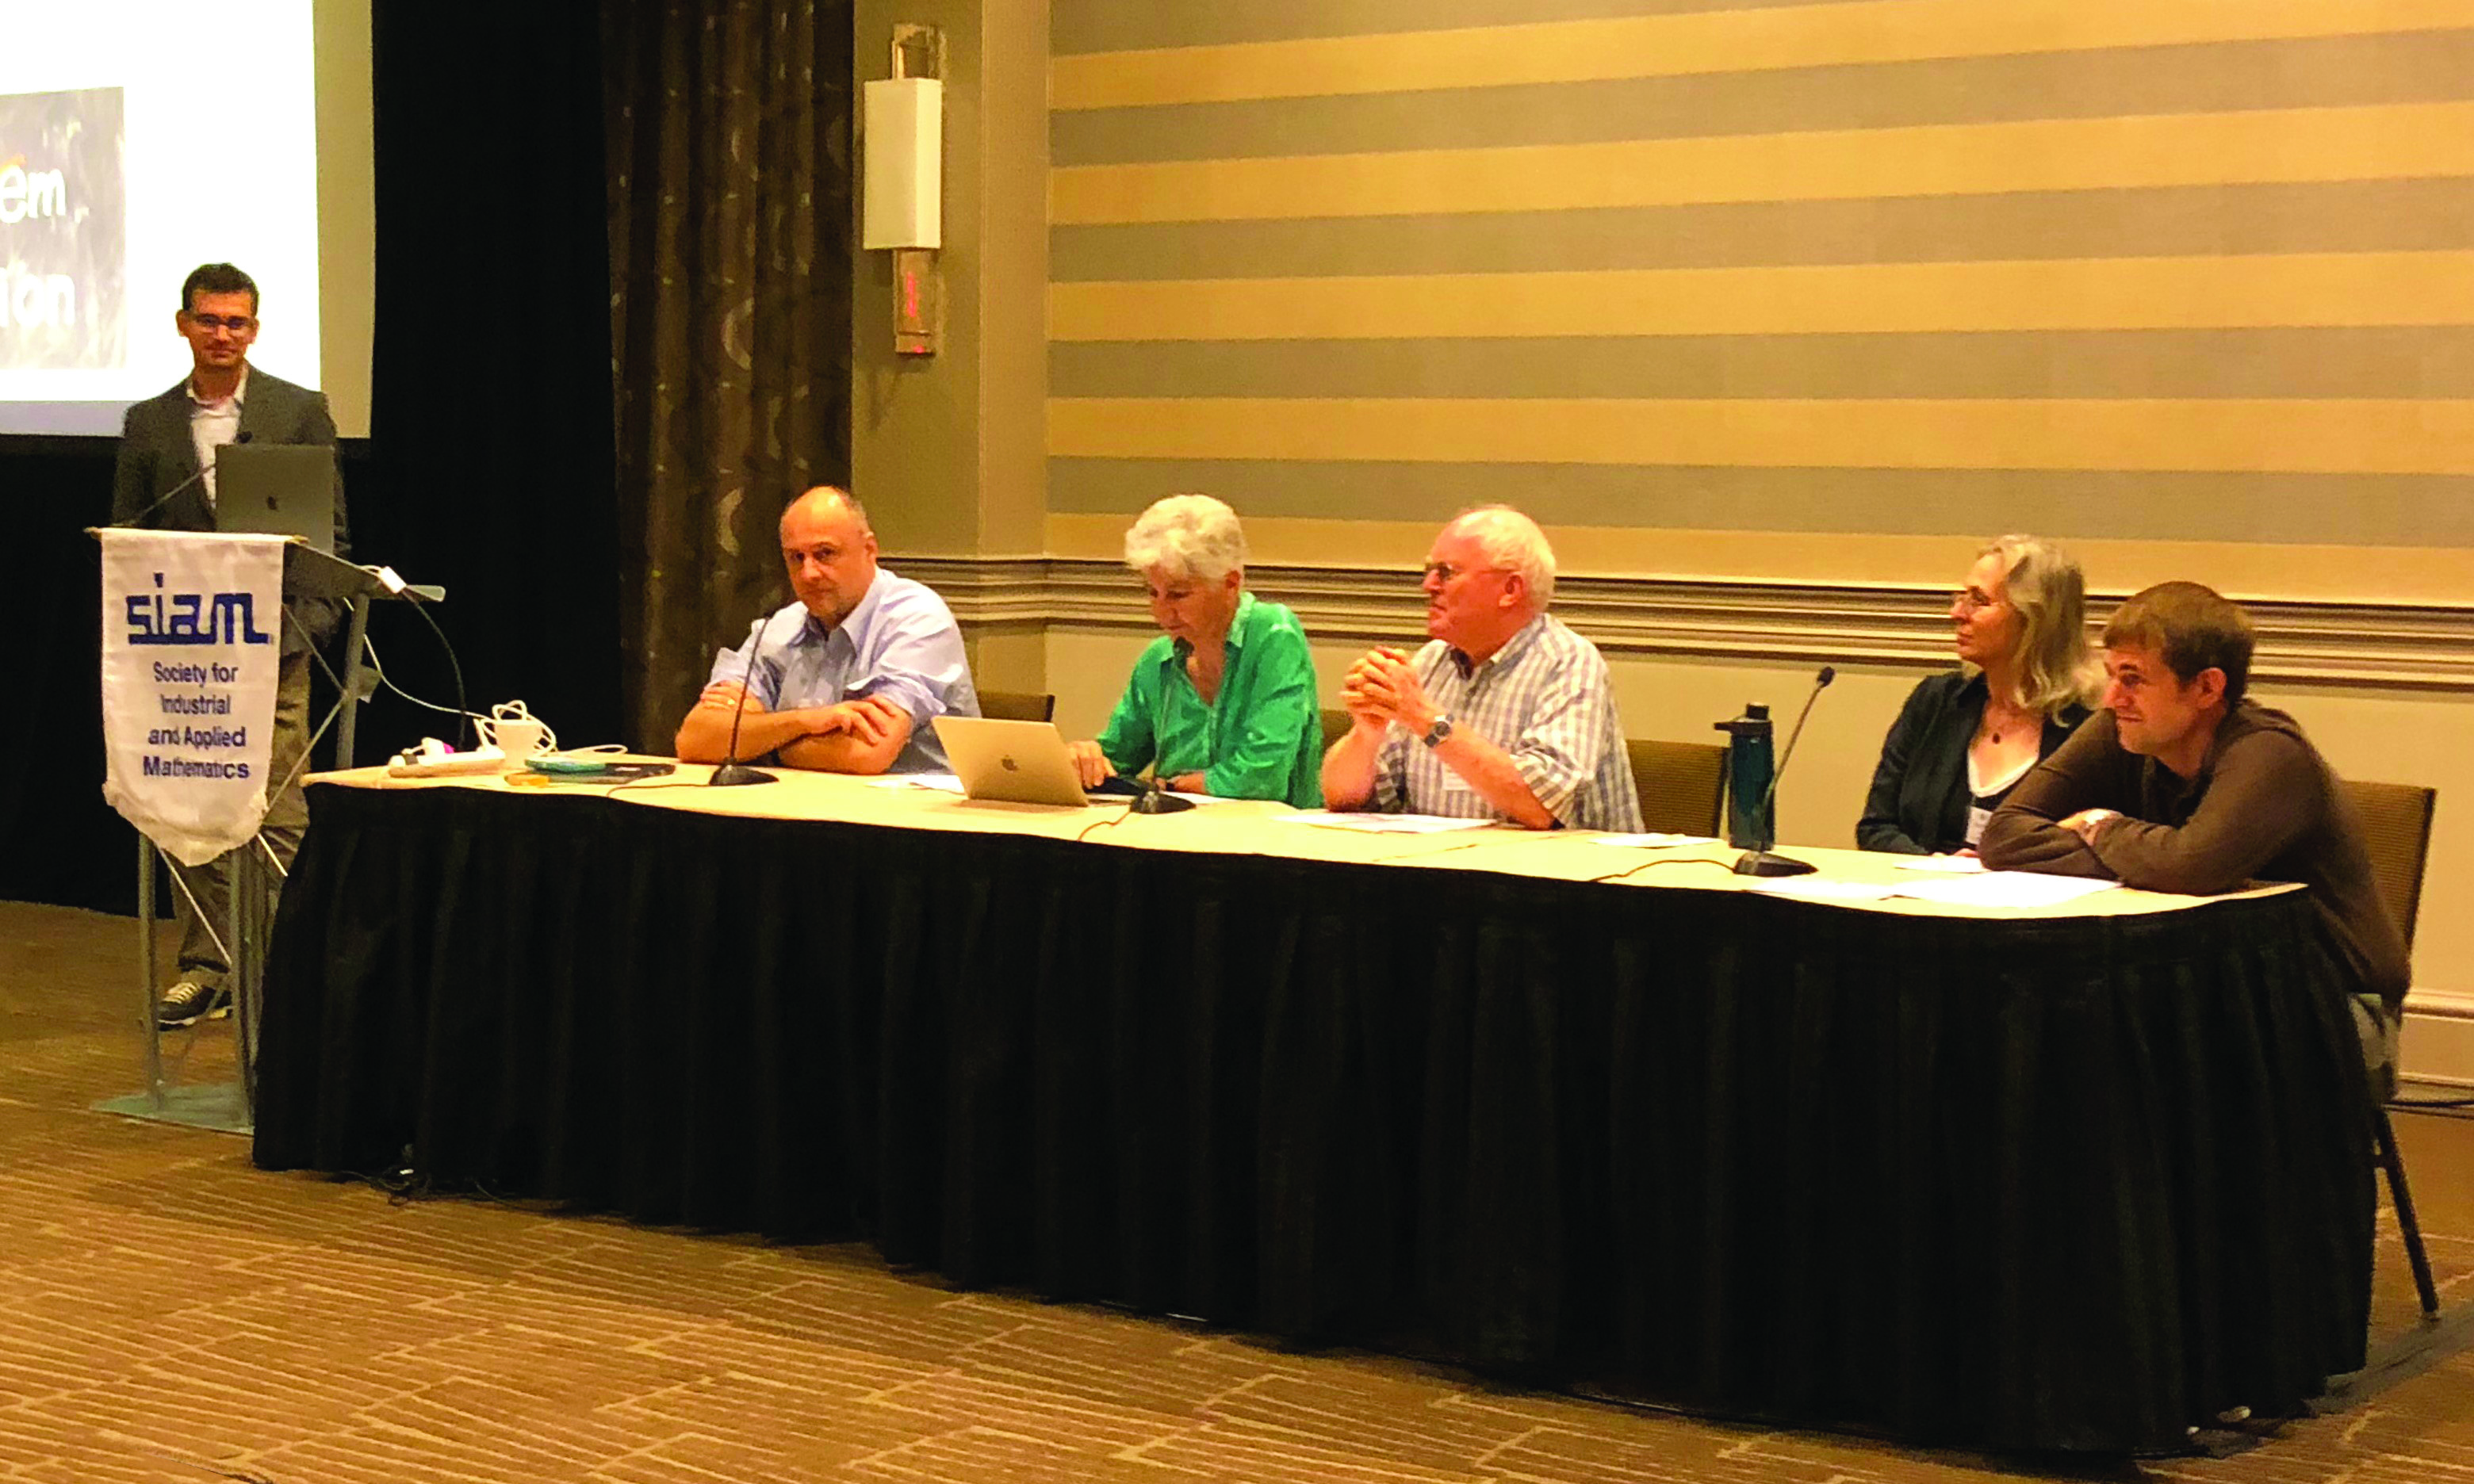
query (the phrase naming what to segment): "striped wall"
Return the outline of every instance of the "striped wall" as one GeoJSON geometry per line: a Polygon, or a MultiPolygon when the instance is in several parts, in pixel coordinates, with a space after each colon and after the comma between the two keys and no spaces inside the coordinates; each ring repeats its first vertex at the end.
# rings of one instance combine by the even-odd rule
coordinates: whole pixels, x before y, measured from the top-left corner
{"type": "Polygon", "coordinates": [[[1828,546],[1853,580],[1945,580],[1948,551],[1998,528],[2028,528],[2095,544],[2164,543],[2195,577],[2223,557],[2230,589],[2377,599],[2410,563],[2423,601],[2474,601],[2474,0],[1260,0],[1245,5],[1053,0],[1050,59],[1049,495],[1052,550],[1106,556],[1125,515],[1176,488],[1221,493],[1265,532],[1319,533],[1341,562],[1365,533],[1416,531],[1478,499],[1512,498],[1564,536],[1567,568],[1630,571],[1646,546],[1668,571],[1768,576],[1763,552],[1828,546]]]}

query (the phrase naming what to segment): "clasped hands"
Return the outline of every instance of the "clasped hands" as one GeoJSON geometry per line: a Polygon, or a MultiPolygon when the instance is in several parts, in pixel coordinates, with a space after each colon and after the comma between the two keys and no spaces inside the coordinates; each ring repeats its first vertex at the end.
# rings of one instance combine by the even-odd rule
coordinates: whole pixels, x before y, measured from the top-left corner
{"type": "Polygon", "coordinates": [[[1414,736],[1422,738],[1432,730],[1440,714],[1426,695],[1406,653],[1389,646],[1372,649],[1352,665],[1344,679],[1342,692],[1345,706],[1358,728],[1376,729],[1396,721],[1414,736]]]}
{"type": "MultiPolygon", "coordinates": [[[[898,704],[878,695],[865,695],[843,702],[784,713],[800,716],[812,737],[846,733],[864,746],[874,747],[885,740],[908,714],[898,704]]],[[[697,703],[702,706],[730,710],[740,706],[742,685],[738,681],[720,681],[706,685],[697,703]]],[[[744,709],[748,715],[771,714],[762,699],[750,693],[745,697],[744,709]]]]}

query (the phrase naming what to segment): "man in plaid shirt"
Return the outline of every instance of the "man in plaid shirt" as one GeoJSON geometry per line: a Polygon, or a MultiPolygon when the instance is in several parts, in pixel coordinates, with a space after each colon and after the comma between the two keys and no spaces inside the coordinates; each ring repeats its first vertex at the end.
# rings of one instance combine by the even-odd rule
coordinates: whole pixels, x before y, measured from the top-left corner
{"type": "Polygon", "coordinates": [[[1372,650],[1353,665],[1343,685],[1353,727],[1325,756],[1321,779],[1327,807],[1506,820],[1525,826],[1636,831],[1640,828],[1637,800],[1606,664],[1594,646],[1547,612],[1555,579],[1554,554],[1534,521],[1506,506],[1467,511],[1444,527],[1433,543],[1423,576],[1430,641],[1412,658],[1389,646],[1372,650]]]}

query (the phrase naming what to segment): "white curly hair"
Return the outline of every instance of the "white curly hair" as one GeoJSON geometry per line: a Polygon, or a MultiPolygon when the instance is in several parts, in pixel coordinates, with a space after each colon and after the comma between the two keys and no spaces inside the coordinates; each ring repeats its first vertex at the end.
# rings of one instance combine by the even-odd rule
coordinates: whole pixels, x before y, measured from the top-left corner
{"type": "Polygon", "coordinates": [[[1551,603],[1557,569],[1555,554],[1540,527],[1528,516],[1511,507],[1497,504],[1475,507],[1459,514],[1450,526],[1474,539],[1490,564],[1520,576],[1538,608],[1543,610],[1551,603]]]}
{"type": "Polygon", "coordinates": [[[1179,493],[1155,501],[1139,516],[1125,538],[1125,562],[1138,573],[1158,568],[1210,584],[1245,567],[1248,554],[1242,528],[1234,511],[1217,498],[1198,493],[1179,493]]]}

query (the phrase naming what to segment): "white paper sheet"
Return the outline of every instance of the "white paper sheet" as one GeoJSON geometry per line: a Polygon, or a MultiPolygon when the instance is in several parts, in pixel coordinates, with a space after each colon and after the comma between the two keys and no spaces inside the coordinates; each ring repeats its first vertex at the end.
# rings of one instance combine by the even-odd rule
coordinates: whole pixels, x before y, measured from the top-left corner
{"type": "Polygon", "coordinates": [[[1760,878],[1746,883],[1746,891],[1824,902],[1870,902],[1885,900],[1900,889],[1885,885],[1840,880],[1815,874],[1760,878]]]}
{"type": "Polygon", "coordinates": [[[1973,856],[1940,855],[1928,855],[1902,859],[1896,863],[1896,869],[1911,872],[1953,874],[1981,874],[1985,870],[1980,859],[1973,856]]]}
{"type": "Polygon", "coordinates": [[[872,781],[871,786],[889,789],[917,788],[961,795],[966,791],[958,777],[950,773],[918,773],[881,778],[872,781]]]}
{"type": "Polygon", "coordinates": [[[1290,823],[1380,834],[1429,834],[1489,827],[1496,822],[1487,819],[1467,819],[1425,815],[1343,812],[1307,810],[1277,817],[1290,823]]]}
{"type": "Polygon", "coordinates": [[[2055,905],[2121,887],[2116,880],[2054,875],[2022,872],[1987,872],[1972,876],[1959,876],[1903,883],[1890,890],[1898,897],[1945,904],[2005,907],[2040,907],[2055,905]]]}

